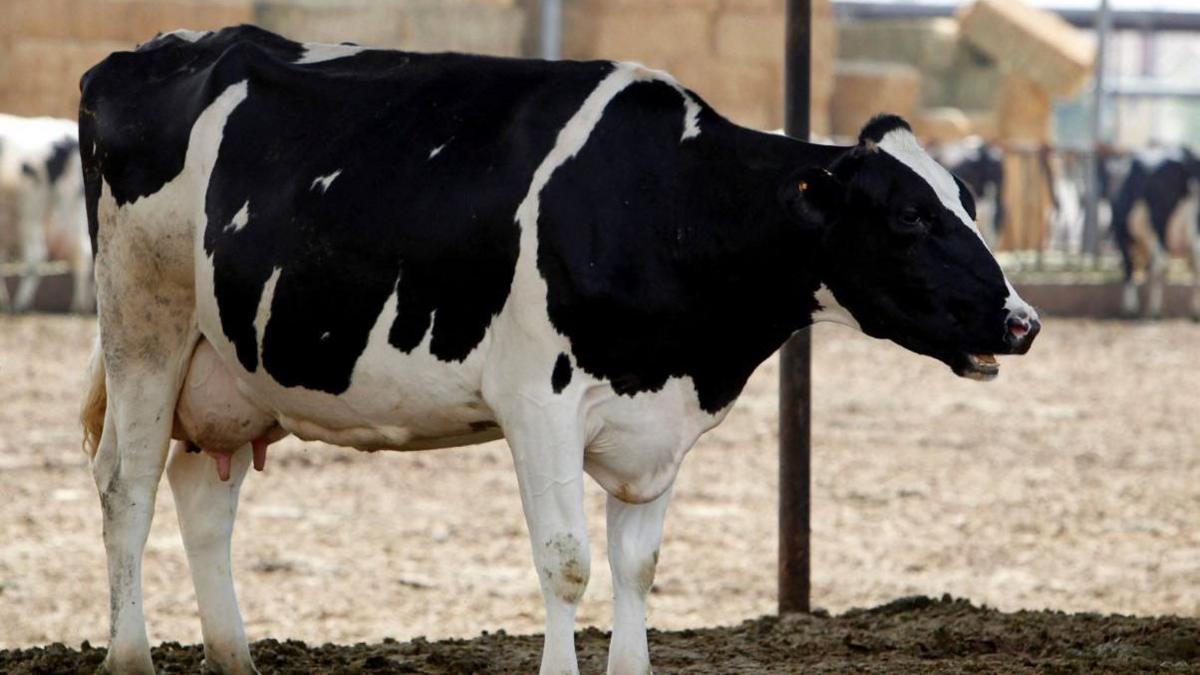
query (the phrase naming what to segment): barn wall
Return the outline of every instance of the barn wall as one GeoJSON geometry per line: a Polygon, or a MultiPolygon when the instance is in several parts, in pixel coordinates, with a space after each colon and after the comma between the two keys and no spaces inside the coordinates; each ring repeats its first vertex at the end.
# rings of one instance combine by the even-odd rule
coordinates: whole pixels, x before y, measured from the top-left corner
{"type": "Polygon", "coordinates": [[[520,0],[258,0],[256,7],[257,24],[301,41],[334,42],[351,41],[370,46],[397,48],[415,51],[457,51],[514,56],[522,54],[528,15],[520,0]]]}
{"type": "MultiPolygon", "coordinates": [[[[0,0],[0,111],[26,115],[76,116],[79,76],[111,51],[128,49],[156,33],[184,27],[201,30],[250,21],[301,40],[334,42],[350,40],[368,45],[427,51],[453,50],[505,55],[533,54],[537,45],[537,4],[535,0],[0,0]]],[[[635,60],[670,72],[735,121],[762,129],[782,127],[784,0],[565,0],[564,56],[568,58],[610,58],[635,60]]],[[[829,0],[815,0],[813,107],[813,132],[827,134],[836,35],[829,0]]]]}
{"type": "Polygon", "coordinates": [[[186,27],[204,29],[251,21],[253,16],[252,0],[1,0],[0,5],[7,16],[0,15],[0,111],[26,115],[49,115],[72,118],[77,116],[79,78],[85,70],[112,51],[127,49],[160,31],[186,27]]]}
{"type": "MultiPolygon", "coordinates": [[[[650,67],[667,70],[734,121],[757,128],[772,129],[782,127],[782,91],[785,0],[566,0],[563,54],[568,58],[610,58],[636,60],[650,67]]],[[[833,12],[828,0],[814,0],[812,126],[814,133],[825,135],[829,130],[829,102],[832,92],[836,34],[833,12]]]]}

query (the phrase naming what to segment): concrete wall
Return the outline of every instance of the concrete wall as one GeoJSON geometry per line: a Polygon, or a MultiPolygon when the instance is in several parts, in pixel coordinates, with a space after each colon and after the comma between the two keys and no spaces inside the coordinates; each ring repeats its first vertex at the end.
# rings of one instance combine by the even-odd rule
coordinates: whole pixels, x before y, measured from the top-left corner
{"type": "MultiPolygon", "coordinates": [[[[0,0],[0,111],[29,115],[76,116],[79,76],[111,51],[128,49],[160,32],[184,27],[199,30],[250,22],[301,40],[333,42],[352,41],[367,45],[426,51],[465,51],[503,55],[532,54],[536,48],[537,0],[0,0]]],[[[763,129],[782,126],[784,0],[565,0],[564,57],[581,59],[604,58],[635,60],[671,72],[734,121],[763,129]]],[[[815,0],[813,126],[816,133],[828,132],[828,102],[831,94],[835,33],[829,0],[815,0]]]]}

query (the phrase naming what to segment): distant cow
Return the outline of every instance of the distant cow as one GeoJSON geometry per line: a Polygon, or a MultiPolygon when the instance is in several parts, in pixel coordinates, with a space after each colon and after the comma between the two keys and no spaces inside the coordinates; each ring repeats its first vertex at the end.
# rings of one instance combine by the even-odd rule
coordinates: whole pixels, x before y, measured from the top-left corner
{"type": "MultiPolygon", "coordinates": [[[[1000,148],[986,143],[978,137],[970,137],[957,142],[939,146],[935,154],[939,162],[970,187],[977,201],[979,227],[990,244],[998,243],[1005,229],[1005,198],[1004,151],[1000,148]]],[[[1076,252],[1080,251],[1083,225],[1083,204],[1078,184],[1073,178],[1073,161],[1068,157],[1054,152],[1047,145],[1036,149],[1037,156],[1036,173],[1029,176],[1029,180],[1044,181],[1049,204],[1045,214],[1048,227],[1048,237],[1045,243],[1048,248],[1076,252]]]]}
{"type": "Polygon", "coordinates": [[[1161,317],[1168,260],[1172,250],[1186,255],[1193,274],[1192,315],[1200,320],[1200,180],[1200,160],[1187,148],[1152,147],[1134,155],[1127,175],[1118,190],[1112,206],[1112,232],[1122,259],[1124,276],[1123,311],[1130,316],[1138,314],[1140,308],[1139,277],[1147,288],[1145,315],[1152,317],[1161,317]]]}
{"type": "Polygon", "coordinates": [[[0,281],[0,307],[24,311],[31,307],[41,277],[39,267],[48,260],[62,260],[68,263],[74,282],[72,308],[76,311],[88,311],[92,306],[91,279],[91,250],[88,238],[78,146],[76,122],[50,118],[29,118],[0,114],[0,210],[0,221],[8,226],[9,241],[4,242],[22,264],[22,277],[15,296],[11,302],[5,285],[0,281]]]}
{"type": "Polygon", "coordinates": [[[838,321],[940,360],[961,376],[987,380],[999,372],[994,354],[1025,353],[1039,329],[1036,312],[1015,293],[975,228],[970,192],[922,151],[904,120],[889,115],[872,120],[850,148],[815,145],[735,126],[666,74],[628,63],[518,60],[454,54],[423,54],[293,42],[250,26],[210,34],[172,33],[103,60],[83,77],[80,128],[91,230],[96,244],[100,334],[84,416],[103,513],[113,619],[107,666],[116,672],[152,672],[141,594],[141,561],[160,475],[165,469],[175,497],[198,600],[208,668],[239,674],[253,671],[230,573],[230,541],[240,485],[251,461],[261,469],[270,441],[288,433],[361,449],[410,450],[464,445],[505,437],[511,448],[547,613],[542,673],[577,673],[573,639],[576,608],[589,579],[590,559],[582,497],[585,472],[607,491],[609,559],[615,587],[610,673],[644,673],[650,670],[643,609],[654,575],[666,507],[679,464],[698,437],[723,419],[753,371],[795,332],[818,320],[838,321]]]}
{"type": "Polygon", "coordinates": [[[957,142],[940,145],[935,155],[939,162],[971,189],[976,200],[978,226],[990,244],[996,244],[1003,229],[1004,220],[1003,195],[1004,180],[1003,171],[1003,152],[997,147],[989,145],[978,137],[970,137],[957,142]]]}

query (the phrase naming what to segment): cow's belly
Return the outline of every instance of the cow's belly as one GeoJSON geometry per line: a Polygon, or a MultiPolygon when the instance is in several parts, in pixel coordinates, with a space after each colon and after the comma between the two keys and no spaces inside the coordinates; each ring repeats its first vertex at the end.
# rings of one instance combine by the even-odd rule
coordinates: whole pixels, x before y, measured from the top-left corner
{"type": "Polygon", "coordinates": [[[392,347],[387,340],[388,329],[395,317],[396,296],[389,298],[370,333],[366,346],[356,360],[348,388],[336,393],[280,384],[261,361],[261,337],[270,319],[270,286],[263,291],[257,323],[260,354],[258,366],[252,371],[244,367],[232,342],[224,335],[211,285],[206,286],[202,260],[197,271],[197,319],[203,337],[208,340],[233,379],[240,394],[255,407],[266,411],[284,430],[300,438],[365,450],[413,450],[460,446],[500,439],[500,430],[480,393],[482,354],[487,338],[462,362],[439,361],[429,350],[429,337],[409,354],[392,347]]]}

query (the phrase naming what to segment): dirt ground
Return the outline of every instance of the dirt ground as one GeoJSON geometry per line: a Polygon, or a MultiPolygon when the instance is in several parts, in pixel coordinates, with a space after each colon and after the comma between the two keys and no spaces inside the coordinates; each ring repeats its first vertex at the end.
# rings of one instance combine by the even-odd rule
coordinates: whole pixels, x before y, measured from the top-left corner
{"type": "MultiPolygon", "coordinates": [[[[1200,357],[1200,326],[1182,322],[1144,324],[1051,320],[1027,357],[1002,359],[1002,376],[990,385],[957,379],[942,365],[838,327],[818,326],[814,336],[813,604],[837,613],[906,596],[951,594],[1004,610],[1033,609],[1192,617],[1200,615],[1200,357]]],[[[495,631],[522,634],[541,631],[541,604],[508,453],[504,444],[422,453],[359,453],[289,440],[272,450],[266,472],[248,477],[235,542],[235,576],[250,638],[344,643],[491,635],[446,647],[460,659],[504,640],[495,631]]],[[[0,647],[104,641],[107,632],[106,587],[97,498],[81,452],[75,410],[94,329],[91,320],[61,317],[2,318],[0,338],[0,647]]],[[[762,367],[726,423],[703,439],[683,467],[668,523],[648,622],[662,631],[736,624],[774,611],[776,512],[776,367],[771,361],[762,367]]],[[[879,646],[880,659],[921,665],[924,650],[959,642],[984,667],[993,652],[1011,653],[1030,663],[1144,646],[1153,657],[1160,636],[1182,627],[1196,645],[1196,622],[1167,619],[1158,622],[1077,617],[1059,630],[1060,614],[1017,614],[1048,625],[1045,636],[1007,627],[1014,617],[938,603],[934,609],[970,617],[974,638],[956,640],[953,621],[920,638],[888,633],[882,627],[898,620],[887,610],[832,619],[764,620],[723,632],[659,633],[657,655],[680,653],[677,669],[699,668],[735,636],[805,660],[810,649],[825,649],[846,665],[879,646]],[[1068,636],[1080,625],[1097,627],[1089,646],[1068,636]],[[722,636],[710,646],[686,647],[687,635],[722,636]]],[[[199,642],[199,627],[168,488],[162,491],[146,555],[146,610],[152,641],[199,642]]],[[[592,531],[592,580],[579,614],[581,625],[608,629],[610,585],[604,547],[602,494],[589,484],[588,509],[592,531]]],[[[416,648],[428,662],[442,647],[388,642],[358,652],[392,669],[392,655],[416,648]]],[[[603,652],[599,632],[585,632],[583,653],[597,665],[603,652]]],[[[324,668],[354,654],[317,650],[309,656],[324,668]]],[[[740,671],[736,645],[729,648],[727,673],[740,671]]],[[[287,643],[260,643],[261,653],[293,650],[287,643]]],[[[531,660],[536,640],[514,640],[531,660]]],[[[417,672],[460,672],[453,664],[417,672]]]]}
{"type": "MultiPolygon", "coordinates": [[[[651,655],[658,673],[910,673],[1091,673],[1200,672],[1200,621],[1175,618],[1149,619],[1040,612],[1005,614],[946,597],[936,601],[923,596],[902,599],[874,609],[853,611],[838,617],[799,615],[760,618],[732,627],[650,633],[651,655]]],[[[310,646],[300,641],[263,640],[252,646],[253,656],[263,673],[415,673],[431,675],[481,673],[529,673],[537,671],[541,641],[539,636],[511,636],[501,631],[470,639],[439,642],[386,640],[376,644],[310,646]]],[[[85,644],[80,651],[60,645],[0,653],[0,673],[91,673],[103,659],[104,651],[85,644]]],[[[168,643],[155,649],[153,656],[161,673],[198,672],[202,661],[202,648],[168,643]]],[[[608,634],[590,627],[576,635],[581,672],[588,675],[604,672],[608,634]]]]}

